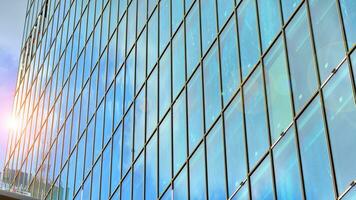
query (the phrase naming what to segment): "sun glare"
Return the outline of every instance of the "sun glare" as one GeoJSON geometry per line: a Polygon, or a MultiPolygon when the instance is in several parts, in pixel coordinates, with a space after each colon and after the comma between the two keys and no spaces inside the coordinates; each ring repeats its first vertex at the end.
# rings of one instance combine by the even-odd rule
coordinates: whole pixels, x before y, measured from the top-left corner
{"type": "Polygon", "coordinates": [[[10,116],[7,121],[7,126],[9,131],[13,132],[17,129],[18,123],[18,122],[17,118],[16,118],[12,116],[10,116]]]}

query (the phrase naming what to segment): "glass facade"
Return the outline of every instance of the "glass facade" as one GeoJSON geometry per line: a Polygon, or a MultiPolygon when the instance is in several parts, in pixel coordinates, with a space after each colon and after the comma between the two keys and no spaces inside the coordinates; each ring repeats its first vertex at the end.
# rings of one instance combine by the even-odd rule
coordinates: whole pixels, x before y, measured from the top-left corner
{"type": "Polygon", "coordinates": [[[3,181],[13,188],[22,188],[35,198],[60,200],[69,199],[237,199],[354,199],[356,174],[356,92],[355,88],[356,68],[356,3],[352,0],[109,0],[28,0],[19,70],[13,112],[19,123],[17,128],[12,131],[7,150],[5,167],[2,174],[3,181]]]}

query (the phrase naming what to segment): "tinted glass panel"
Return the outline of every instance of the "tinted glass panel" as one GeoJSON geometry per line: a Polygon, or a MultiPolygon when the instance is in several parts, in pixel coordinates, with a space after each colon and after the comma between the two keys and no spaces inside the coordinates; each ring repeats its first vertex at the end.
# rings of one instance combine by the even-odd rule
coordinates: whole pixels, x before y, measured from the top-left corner
{"type": "Polygon", "coordinates": [[[345,28],[348,45],[348,46],[350,49],[355,45],[356,41],[356,26],[354,22],[356,21],[356,12],[354,12],[354,8],[356,7],[356,1],[350,0],[341,0],[340,2],[341,6],[343,19],[345,28]]]}
{"type": "Polygon", "coordinates": [[[273,184],[272,173],[270,157],[271,156],[267,156],[263,161],[261,164],[251,176],[251,193],[252,199],[274,199],[273,188],[273,184]]]}

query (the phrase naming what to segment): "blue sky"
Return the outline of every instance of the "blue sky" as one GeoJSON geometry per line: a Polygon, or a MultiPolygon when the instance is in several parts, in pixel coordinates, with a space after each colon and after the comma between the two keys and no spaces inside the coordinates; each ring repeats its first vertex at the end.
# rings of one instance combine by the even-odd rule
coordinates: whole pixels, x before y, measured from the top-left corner
{"type": "Polygon", "coordinates": [[[0,169],[2,170],[4,162],[6,150],[8,134],[7,120],[11,112],[17,76],[18,63],[21,45],[27,0],[0,0],[0,70],[0,169]]]}

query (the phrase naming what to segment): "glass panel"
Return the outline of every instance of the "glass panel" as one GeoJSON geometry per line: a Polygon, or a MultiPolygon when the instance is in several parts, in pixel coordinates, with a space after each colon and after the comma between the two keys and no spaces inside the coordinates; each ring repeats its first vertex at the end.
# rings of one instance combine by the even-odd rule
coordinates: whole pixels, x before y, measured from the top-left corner
{"type": "Polygon", "coordinates": [[[188,199],[188,192],[187,175],[187,169],[185,166],[183,169],[174,181],[173,198],[176,199],[188,199]]]}
{"type": "Polygon", "coordinates": [[[242,109],[241,96],[242,95],[238,94],[227,109],[224,114],[225,122],[226,152],[227,160],[228,180],[229,196],[231,196],[235,190],[236,190],[247,174],[245,143],[243,129],[243,116],[242,109]]]}
{"type": "Polygon", "coordinates": [[[356,145],[356,106],[353,94],[348,65],[346,61],[333,77],[329,81],[323,90],[325,107],[328,124],[334,162],[337,184],[339,191],[344,191],[352,181],[356,179],[356,161],[350,152],[353,152],[356,145]]]}
{"type": "Polygon", "coordinates": [[[190,199],[199,200],[201,200],[206,199],[206,195],[205,182],[206,184],[205,175],[205,167],[204,150],[204,146],[200,145],[196,152],[194,154],[191,158],[189,162],[190,162],[189,168],[190,172],[189,174],[190,184],[190,199]]]}
{"type": "Polygon", "coordinates": [[[345,50],[343,44],[341,29],[336,3],[336,1],[332,0],[310,0],[310,9],[313,28],[315,43],[320,73],[320,77],[322,82],[331,74],[332,69],[336,67],[344,56],[345,50]],[[327,32],[329,34],[324,34],[327,32]]]}
{"type": "Polygon", "coordinates": [[[110,87],[110,88],[105,99],[105,117],[104,136],[104,144],[106,144],[111,136],[113,127],[113,118],[114,104],[113,106],[114,100],[114,87],[110,87]]]}
{"type": "Polygon", "coordinates": [[[220,41],[221,68],[222,78],[222,85],[223,93],[222,91],[224,105],[226,105],[230,99],[237,89],[240,83],[240,75],[239,60],[238,49],[237,36],[235,18],[232,18],[228,23],[221,34],[220,41]]]}
{"type": "Polygon", "coordinates": [[[329,163],[328,152],[326,144],[325,132],[322,119],[323,119],[321,111],[320,102],[318,97],[310,104],[301,116],[297,119],[301,158],[304,180],[305,187],[305,191],[307,199],[333,199],[334,197],[331,173],[329,163]]]}
{"type": "Polygon", "coordinates": [[[164,50],[170,38],[170,28],[171,24],[169,23],[171,22],[170,15],[170,0],[161,0],[159,4],[159,28],[159,47],[160,55],[164,50]]]}
{"type": "Polygon", "coordinates": [[[133,199],[137,200],[144,199],[144,161],[143,156],[144,154],[142,153],[136,162],[134,166],[133,183],[133,199]]]}
{"type": "Polygon", "coordinates": [[[270,126],[272,139],[272,144],[276,141],[280,135],[288,126],[292,121],[292,114],[290,90],[288,72],[286,58],[283,41],[279,38],[269,51],[264,59],[266,78],[266,85],[267,95],[270,126]]]}
{"type": "Polygon", "coordinates": [[[306,10],[304,5],[303,5],[287,27],[286,30],[286,39],[288,51],[288,55],[291,77],[293,93],[294,103],[297,114],[305,104],[310,98],[316,89],[317,87],[315,65],[311,43],[310,35],[308,26],[306,10]]]}
{"type": "Polygon", "coordinates": [[[184,13],[184,0],[173,0],[175,1],[171,1],[172,5],[172,33],[175,32],[178,27],[178,26],[182,20],[184,13]]]}
{"type": "Polygon", "coordinates": [[[115,84],[116,84],[115,93],[115,101],[114,124],[114,129],[118,125],[122,118],[123,114],[123,110],[124,94],[124,79],[125,71],[123,67],[117,76],[115,84]]]}
{"type": "Polygon", "coordinates": [[[276,185],[277,195],[277,199],[287,199],[292,196],[295,199],[302,199],[302,192],[301,179],[299,171],[299,167],[297,149],[295,138],[295,132],[294,127],[291,127],[281,140],[278,143],[273,150],[276,185]]]}
{"type": "Polygon", "coordinates": [[[199,14],[198,3],[194,3],[193,7],[190,11],[186,19],[186,45],[187,65],[187,77],[191,77],[190,76],[197,65],[199,61],[200,57],[200,31],[199,26],[200,28],[199,19],[199,14]]]}
{"type": "Polygon", "coordinates": [[[145,195],[146,193],[146,199],[156,199],[157,197],[157,135],[155,132],[151,139],[147,145],[146,150],[146,157],[147,155],[145,170],[146,170],[145,174],[145,178],[146,182],[145,184],[146,190],[145,195]]]}
{"type": "Polygon", "coordinates": [[[142,29],[146,22],[147,8],[147,0],[138,0],[137,22],[137,26],[138,30],[137,28],[138,33],[141,32],[142,29]]]}
{"type": "Polygon", "coordinates": [[[274,199],[273,184],[272,173],[270,157],[269,154],[263,161],[253,174],[251,176],[251,193],[252,199],[274,199]]]}
{"type": "Polygon", "coordinates": [[[172,64],[173,64],[172,68],[172,72],[173,82],[172,81],[173,87],[173,98],[175,98],[178,94],[183,86],[183,85],[185,81],[185,67],[184,40],[184,34],[182,26],[181,27],[178,31],[173,39],[172,44],[173,45],[172,50],[173,58],[172,64]]]}
{"type": "Polygon", "coordinates": [[[201,21],[202,45],[203,54],[207,51],[216,36],[217,31],[216,24],[217,24],[216,17],[216,13],[215,0],[205,0],[204,2],[200,4],[201,8],[201,21]]]}
{"type": "Polygon", "coordinates": [[[145,135],[145,91],[143,88],[136,99],[135,104],[135,127],[134,132],[135,130],[134,139],[134,158],[138,157],[137,156],[140,152],[143,147],[145,138],[144,139],[145,135]]]}
{"type": "Polygon", "coordinates": [[[101,169],[101,165],[100,158],[98,162],[97,161],[93,169],[92,185],[93,185],[91,193],[91,199],[99,199],[100,197],[100,187],[94,187],[100,185],[100,177],[101,169]]]}
{"type": "Polygon", "coordinates": [[[221,102],[219,78],[220,73],[219,72],[219,58],[216,42],[203,61],[204,83],[205,117],[205,121],[206,129],[209,129],[218,116],[221,109],[221,102]]]}
{"type": "Polygon", "coordinates": [[[123,135],[123,142],[122,147],[123,145],[122,154],[122,173],[125,174],[129,168],[131,164],[132,160],[132,152],[133,132],[133,114],[132,110],[134,109],[130,109],[125,117],[123,128],[124,126],[123,135]]]}
{"type": "Polygon", "coordinates": [[[157,72],[157,68],[155,68],[155,69],[149,78],[147,82],[147,112],[147,125],[146,134],[147,140],[152,134],[152,133],[156,126],[157,122],[157,112],[158,107],[157,103],[158,99],[158,87],[157,72]]]}
{"type": "MultiPolygon", "coordinates": [[[[91,169],[93,157],[94,138],[94,128],[95,122],[94,124],[94,119],[93,119],[88,126],[87,133],[86,149],[85,158],[85,175],[87,175],[91,169]]],[[[60,148],[58,148],[58,145],[62,145],[59,143],[57,143],[57,151],[57,155],[60,155],[60,153],[58,150],[60,150],[60,148]]],[[[56,162],[57,165],[58,161],[58,159],[56,162]]],[[[57,166],[56,169],[57,171],[57,166]]],[[[59,135],[58,137],[60,137],[59,135]]]]}
{"type": "Polygon", "coordinates": [[[124,112],[126,112],[126,111],[131,104],[133,100],[134,96],[134,90],[135,84],[134,80],[135,72],[135,51],[131,51],[131,52],[126,61],[125,66],[126,64],[125,85],[125,101],[124,112]]]}
{"type": "Polygon", "coordinates": [[[95,134],[94,144],[95,142],[94,151],[94,161],[98,157],[102,150],[103,135],[104,115],[104,103],[101,103],[99,109],[98,107],[97,113],[95,118],[96,122],[94,136],[95,134]]]}
{"type": "Polygon", "coordinates": [[[147,72],[149,73],[157,62],[158,54],[158,18],[157,9],[156,9],[150,19],[148,23],[148,32],[147,51],[147,72]]]}
{"type": "Polygon", "coordinates": [[[176,174],[185,161],[187,156],[187,139],[186,122],[187,124],[186,115],[186,99],[185,90],[178,98],[173,106],[173,147],[174,169],[174,175],[176,174]]]}
{"type": "Polygon", "coordinates": [[[240,6],[238,10],[238,27],[240,46],[242,74],[245,79],[257,61],[260,53],[259,44],[258,32],[257,27],[257,21],[256,12],[255,1],[251,0],[245,0],[240,6]]]}
{"type": "Polygon", "coordinates": [[[289,18],[292,14],[296,8],[299,4],[301,0],[282,0],[281,2],[282,6],[284,22],[287,22],[289,18]]]}
{"type": "Polygon", "coordinates": [[[128,50],[130,50],[136,38],[135,39],[136,33],[136,6],[136,0],[132,0],[127,10],[128,14],[127,15],[128,22],[127,23],[127,46],[128,50]]]}
{"type": "Polygon", "coordinates": [[[265,105],[265,101],[263,89],[263,84],[261,74],[261,67],[259,67],[250,78],[244,87],[244,93],[245,111],[246,129],[247,133],[248,155],[251,169],[266,151],[269,145],[269,141],[268,137],[266,115],[264,105],[265,105]]]}
{"type": "Polygon", "coordinates": [[[167,111],[171,103],[171,64],[170,60],[171,56],[170,53],[170,49],[168,48],[164,53],[160,61],[159,66],[159,119],[161,119],[167,111]]]}
{"type": "Polygon", "coordinates": [[[232,13],[235,5],[234,4],[234,0],[228,0],[224,1],[217,1],[218,12],[219,26],[219,30],[221,30],[223,26],[229,17],[232,13]]]}
{"type": "Polygon", "coordinates": [[[114,134],[113,139],[112,161],[110,162],[112,162],[111,183],[111,191],[114,191],[115,189],[118,185],[120,181],[121,177],[121,157],[122,137],[122,126],[120,125],[114,134]]]}
{"type": "Polygon", "coordinates": [[[340,0],[341,7],[342,11],[342,15],[344,23],[345,30],[349,49],[350,49],[355,45],[356,41],[356,26],[354,22],[356,21],[356,12],[354,11],[356,7],[356,1],[350,0],[340,0]]]}
{"type": "Polygon", "coordinates": [[[266,50],[270,45],[281,27],[281,21],[279,9],[279,1],[277,0],[271,0],[267,1],[263,0],[258,0],[259,19],[261,35],[262,45],[263,50],[266,50]]]}
{"type": "Polygon", "coordinates": [[[101,199],[108,199],[110,195],[110,177],[111,159],[111,143],[109,143],[104,150],[102,159],[102,165],[101,184],[101,199]]]}
{"type": "Polygon", "coordinates": [[[131,199],[131,181],[132,183],[131,178],[132,178],[131,175],[131,169],[125,178],[122,182],[122,191],[121,200],[126,200],[131,199]]]}
{"type": "Polygon", "coordinates": [[[188,107],[188,117],[189,115],[188,122],[189,144],[189,153],[191,153],[197,145],[203,135],[204,129],[203,125],[204,121],[203,122],[202,97],[202,83],[201,79],[200,70],[198,69],[188,84],[188,103],[187,101],[188,107]]]}
{"type": "Polygon", "coordinates": [[[136,55],[136,93],[138,92],[145,80],[146,76],[146,34],[146,29],[144,29],[144,30],[139,38],[137,42],[136,55]]]}
{"type": "Polygon", "coordinates": [[[222,129],[222,125],[220,119],[207,136],[207,145],[206,143],[207,151],[207,163],[208,179],[208,183],[209,199],[226,199],[225,175],[224,152],[222,129]]]}
{"type": "Polygon", "coordinates": [[[242,186],[234,196],[232,199],[233,200],[249,200],[249,194],[247,182],[243,185],[242,186]]]}
{"type": "Polygon", "coordinates": [[[172,156],[171,158],[172,153],[171,146],[172,148],[171,141],[171,116],[169,112],[168,114],[165,118],[161,124],[159,128],[159,196],[163,193],[170,181],[172,176],[171,177],[172,165],[171,167],[172,160],[172,156]]]}

